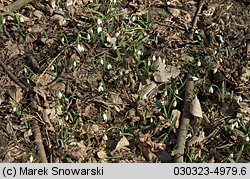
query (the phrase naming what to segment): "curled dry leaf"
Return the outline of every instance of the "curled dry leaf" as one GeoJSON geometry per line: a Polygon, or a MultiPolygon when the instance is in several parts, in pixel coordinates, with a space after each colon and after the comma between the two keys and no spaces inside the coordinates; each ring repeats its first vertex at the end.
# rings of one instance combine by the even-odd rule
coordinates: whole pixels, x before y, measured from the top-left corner
{"type": "Polygon", "coordinates": [[[181,11],[178,9],[169,7],[167,8],[170,14],[175,17],[178,17],[181,11]]]}
{"type": "Polygon", "coordinates": [[[97,154],[98,158],[103,159],[107,158],[107,156],[106,152],[102,150],[102,151],[97,152],[97,154]]]}
{"type": "Polygon", "coordinates": [[[177,129],[179,126],[179,120],[181,113],[179,110],[175,109],[173,109],[172,112],[172,116],[171,120],[172,122],[175,121],[175,128],[177,129]]]}
{"type": "Polygon", "coordinates": [[[149,81],[151,82],[148,82],[148,84],[141,86],[140,90],[139,88],[139,92],[138,92],[141,99],[147,98],[153,91],[157,86],[157,84],[153,82],[149,81]]]}
{"type": "Polygon", "coordinates": [[[117,144],[115,150],[113,151],[117,151],[121,149],[126,146],[129,146],[129,142],[125,136],[123,136],[117,144]]]}
{"type": "Polygon", "coordinates": [[[191,103],[190,108],[190,113],[195,117],[203,118],[202,117],[202,109],[198,98],[195,94],[195,96],[191,103]]]}

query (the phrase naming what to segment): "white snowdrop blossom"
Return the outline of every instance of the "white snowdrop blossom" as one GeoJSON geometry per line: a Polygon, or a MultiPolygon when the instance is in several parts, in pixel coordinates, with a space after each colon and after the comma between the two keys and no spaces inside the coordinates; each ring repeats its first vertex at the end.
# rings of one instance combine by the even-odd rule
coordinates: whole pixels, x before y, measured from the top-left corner
{"type": "Polygon", "coordinates": [[[24,19],[21,15],[19,19],[21,21],[19,22],[24,22],[24,19]]]}
{"type": "Polygon", "coordinates": [[[55,69],[54,65],[51,65],[51,70],[54,71],[55,69]]]}
{"type": "Polygon", "coordinates": [[[57,96],[60,100],[62,98],[63,94],[62,95],[61,91],[59,91],[57,92],[57,96]]]}
{"type": "Polygon", "coordinates": [[[147,100],[148,98],[146,94],[144,94],[143,97],[144,100],[147,100]]]}
{"type": "Polygon", "coordinates": [[[240,96],[238,96],[237,101],[238,103],[242,102],[242,97],[240,96]]]}
{"type": "Polygon", "coordinates": [[[219,41],[222,43],[224,43],[223,37],[221,35],[217,35],[218,38],[219,36],[219,41]]]}
{"type": "Polygon", "coordinates": [[[153,123],[154,121],[152,117],[150,119],[150,123],[153,123]]]}
{"type": "Polygon", "coordinates": [[[215,68],[213,70],[213,74],[216,74],[218,70],[219,69],[215,68]]]}
{"type": "Polygon", "coordinates": [[[179,92],[177,88],[174,93],[177,95],[179,94],[179,92]]]}
{"type": "Polygon", "coordinates": [[[214,90],[212,86],[210,86],[209,90],[210,91],[208,92],[213,94],[214,90]]]}
{"type": "Polygon", "coordinates": [[[77,45],[77,49],[79,52],[83,52],[84,51],[84,47],[80,44],[77,45]]]}
{"type": "Polygon", "coordinates": [[[77,63],[74,59],[73,64],[73,66],[76,67],[77,65],[77,63]]]}
{"type": "Polygon", "coordinates": [[[116,4],[116,0],[111,0],[112,3],[116,4]]]}
{"type": "Polygon", "coordinates": [[[109,65],[108,63],[107,68],[109,71],[112,67],[112,65],[110,64],[109,65]]]}
{"type": "Polygon", "coordinates": [[[97,29],[97,33],[103,32],[102,31],[102,27],[99,26],[97,29]]]}
{"type": "Polygon", "coordinates": [[[119,31],[115,33],[115,37],[119,37],[120,35],[120,31],[119,31]]]}
{"type": "Polygon", "coordinates": [[[172,106],[175,107],[177,106],[177,102],[178,101],[174,100],[172,106]]]}
{"type": "Polygon", "coordinates": [[[64,37],[62,37],[61,42],[63,45],[65,42],[65,41],[64,37]]]}
{"type": "Polygon", "coordinates": [[[103,113],[103,120],[106,121],[108,120],[108,117],[106,113],[103,113]]]}
{"type": "Polygon", "coordinates": [[[146,65],[151,66],[151,62],[152,61],[148,60],[148,64],[146,65]]]}
{"type": "Polygon", "coordinates": [[[142,54],[141,50],[137,50],[136,52],[138,56],[142,55],[142,54]]]}
{"type": "Polygon", "coordinates": [[[109,140],[108,139],[107,135],[105,134],[104,134],[102,139],[105,141],[109,140]]]}
{"type": "Polygon", "coordinates": [[[28,73],[27,68],[24,68],[24,73],[27,74],[28,73]]]}
{"type": "Polygon", "coordinates": [[[32,154],[29,159],[29,161],[31,164],[34,160],[34,158],[32,154]]]}
{"type": "Polygon", "coordinates": [[[249,142],[250,140],[250,138],[247,136],[245,139],[246,142],[249,142]]]}
{"type": "Polygon", "coordinates": [[[163,94],[164,98],[165,97],[168,95],[168,91],[166,89],[163,94]]]}
{"type": "Polygon", "coordinates": [[[70,116],[66,115],[65,120],[66,121],[68,121],[69,117],[70,116]]]}
{"type": "Polygon", "coordinates": [[[104,62],[103,59],[100,59],[100,62],[103,66],[104,62]]]}
{"type": "Polygon", "coordinates": [[[102,20],[100,19],[101,18],[97,19],[97,24],[100,25],[102,24],[102,20]]]}
{"type": "Polygon", "coordinates": [[[26,81],[27,81],[27,84],[31,83],[30,82],[28,78],[26,81]]]}
{"type": "Polygon", "coordinates": [[[113,50],[117,50],[117,46],[115,45],[112,46],[113,50]]]}
{"type": "Polygon", "coordinates": [[[201,66],[201,62],[202,61],[198,60],[197,65],[199,68],[201,66]]]}
{"type": "Polygon", "coordinates": [[[88,32],[87,37],[87,39],[90,40],[91,38],[90,34],[88,32]]]}
{"type": "Polygon", "coordinates": [[[132,22],[134,22],[136,20],[136,16],[133,16],[132,18],[132,22]]]}
{"type": "Polygon", "coordinates": [[[14,105],[12,109],[14,113],[15,112],[17,111],[17,107],[15,106],[14,105]]]}
{"type": "Polygon", "coordinates": [[[233,158],[234,156],[234,154],[232,152],[230,155],[230,158],[233,158]]]}
{"type": "Polygon", "coordinates": [[[111,42],[111,38],[108,36],[106,39],[107,42],[111,42]]]}
{"type": "Polygon", "coordinates": [[[2,20],[2,24],[5,24],[6,20],[4,17],[2,20]]]}
{"type": "Polygon", "coordinates": [[[194,76],[192,76],[192,80],[195,81],[199,80],[199,78],[194,76]]]}
{"type": "Polygon", "coordinates": [[[98,88],[99,93],[100,92],[104,91],[103,84],[104,83],[100,83],[99,87],[98,88]]]}
{"type": "Polygon", "coordinates": [[[154,55],[153,54],[152,61],[155,61],[156,60],[156,56],[154,55]]]}

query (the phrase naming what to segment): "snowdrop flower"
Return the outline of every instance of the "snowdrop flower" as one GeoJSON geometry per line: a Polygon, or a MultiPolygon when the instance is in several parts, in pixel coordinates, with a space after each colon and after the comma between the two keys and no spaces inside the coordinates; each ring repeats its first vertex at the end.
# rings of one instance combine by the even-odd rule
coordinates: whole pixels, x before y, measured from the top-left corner
{"type": "Polygon", "coordinates": [[[134,22],[136,20],[136,16],[133,16],[132,18],[132,22],[134,22]]]}
{"type": "Polygon", "coordinates": [[[87,39],[90,40],[91,38],[90,34],[88,32],[87,37],[87,39]]]}
{"type": "Polygon", "coordinates": [[[249,142],[249,140],[250,140],[248,136],[245,138],[246,143],[247,142],[249,142]]]}
{"type": "Polygon", "coordinates": [[[31,83],[30,82],[28,78],[27,80],[27,84],[31,83]]]}
{"type": "Polygon", "coordinates": [[[115,45],[112,46],[113,50],[117,50],[117,46],[115,45]]]}
{"type": "Polygon", "coordinates": [[[154,121],[152,117],[150,119],[150,123],[153,123],[154,121]]]}
{"type": "Polygon", "coordinates": [[[106,121],[108,120],[108,117],[106,113],[103,113],[103,120],[106,121]]]}
{"type": "Polygon", "coordinates": [[[111,42],[111,38],[108,36],[106,39],[107,42],[111,42]]]}
{"type": "Polygon", "coordinates": [[[108,63],[107,68],[109,71],[112,67],[112,65],[110,64],[109,65],[108,63]]]}
{"type": "Polygon", "coordinates": [[[80,52],[83,52],[84,51],[84,47],[82,45],[78,44],[77,46],[77,50],[80,52]]]}
{"type": "Polygon", "coordinates": [[[29,159],[29,161],[31,164],[34,160],[34,158],[32,154],[29,159]]]}
{"type": "Polygon", "coordinates": [[[62,37],[61,42],[63,45],[65,41],[64,37],[62,37]]]}
{"type": "Polygon", "coordinates": [[[237,99],[237,101],[238,103],[242,102],[242,97],[240,95],[237,99]]]}
{"type": "Polygon", "coordinates": [[[57,96],[59,99],[62,98],[63,95],[62,95],[61,91],[58,91],[57,94],[57,96]]]}
{"type": "Polygon", "coordinates": [[[111,2],[115,4],[116,2],[116,0],[111,0],[111,2]]]}
{"type": "Polygon", "coordinates": [[[73,64],[73,66],[76,67],[77,65],[77,63],[74,59],[73,64]]]}
{"type": "Polygon", "coordinates": [[[66,115],[65,120],[66,121],[68,121],[69,118],[68,115],[66,115]]]}
{"type": "Polygon", "coordinates": [[[224,43],[223,37],[221,35],[217,35],[218,38],[219,36],[219,41],[222,43],[224,43]]]}
{"type": "Polygon", "coordinates": [[[151,65],[151,61],[149,60],[148,59],[148,64],[146,65],[150,66],[151,65]]]}
{"type": "Polygon", "coordinates": [[[142,55],[142,54],[141,50],[136,50],[136,52],[138,56],[142,55]]]}
{"type": "Polygon", "coordinates": [[[104,83],[100,83],[99,87],[98,88],[99,93],[100,92],[104,91],[103,84],[104,83]]]}
{"type": "Polygon", "coordinates": [[[194,76],[192,76],[192,80],[195,81],[199,80],[199,78],[194,76]]]}
{"type": "Polygon", "coordinates": [[[103,58],[102,60],[101,58],[100,62],[103,66],[104,63],[103,58]]]}
{"type": "Polygon", "coordinates": [[[99,26],[97,29],[97,33],[103,32],[102,31],[102,27],[99,26]]]}
{"type": "Polygon", "coordinates": [[[106,134],[102,136],[104,137],[102,139],[105,141],[109,140],[108,139],[108,138],[106,134]]]}
{"type": "Polygon", "coordinates": [[[97,24],[100,25],[102,24],[102,20],[101,19],[97,19],[97,24]]]}
{"type": "Polygon", "coordinates": [[[165,97],[168,95],[168,91],[166,89],[163,94],[164,98],[165,97]]]}
{"type": "Polygon", "coordinates": [[[202,61],[198,60],[197,65],[199,68],[201,66],[201,62],[202,61]]]}
{"type": "Polygon", "coordinates": [[[177,101],[175,99],[172,105],[174,107],[178,106],[177,105],[177,101]]]}
{"type": "Polygon", "coordinates": [[[217,73],[218,69],[216,68],[213,69],[213,74],[217,73]]]}
{"type": "Polygon", "coordinates": [[[119,31],[115,33],[115,37],[119,37],[120,35],[120,31],[119,31]]]}
{"type": "Polygon", "coordinates": [[[54,65],[52,65],[51,68],[52,71],[56,70],[55,69],[54,65]]]}
{"type": "Polygon", "coordinates": [[[234,154],[232,152],[230,155],[230,158],[233,158],[234,156],[234,154]]]}
{"type": "Polygon", "coordinates": [[[15,112],[17,111],[17,107],[15,106],[14,105],[12,109],[14,113],[15,112]]]}
{"type": "Polygon", "coordinates": [[[24,68],[24,73],[27,74],[28,72],[26,68],[24,68]]]}
{"type": "Polygon", "coordinates": [[[212,86],[210,86],[209,90],[210,91],[208,92],[213,94],[214,90],[212,86]]]}
{"type": "Polygon", "coordinates": [[[147,95],[145,94],[144,93],[143,98],[144,100],[148,99],[147,95]]]}
{"type": "Polygon", "coordinates": [[[2,20],[2,24],[5,24],[6,20],[4,17],[2,20]]]}
{"type": "Polygon", "coordinates": [[[152,61],[155,61],[156,60],[156,56],[154,55],[153,54],[152,61]]]}
{"type": "Polygon", "coordinates": [[[174,93],[177,95],[178,95],[178,91],[179,92],[177,88],[174,93]]]}
{"type": "Polygon", "coordinates": [[[221,58],[219,58],[221,64],[223,61],[223,59],[221,58]]]}

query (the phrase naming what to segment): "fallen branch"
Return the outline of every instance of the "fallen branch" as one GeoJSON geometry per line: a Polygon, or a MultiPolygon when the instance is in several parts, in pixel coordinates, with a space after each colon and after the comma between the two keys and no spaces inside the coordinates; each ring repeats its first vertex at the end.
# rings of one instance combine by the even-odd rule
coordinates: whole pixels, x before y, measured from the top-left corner
{"type": "Polygon", "coordinates": [[[33,0],[18,0],[14,2],[9,5],[4,7],[3,10],[5,12],[13,12],[20,9],[21,8],[25,6],[31,2],[33,0]]]}
{"type": "Polygon", "coordinates": [[[189,39],[193,38],[194,33],[196,28],[197,28],[197,24],[199,16],[199,15],[201,12],[201,10],[205,2],[205,0],[200,0],[198,6],[197,11],[196,11],[194,19],[192,25],[190,35],[189,37],[191,38],[189,39]]]}
{"type": "Polygon", "coordinates": [[[174,162],[179,163],[183,163],[183,159],[185,146],[187,133],[188,132],[188,128],[191,116],[190,111],[190,105],[193,98],[194,84],[194,82],[190,74],[188,74],[187,77],[187,81],[186,85],[185,94],[184,107],[183,112],[178,131],[177,139],[177,143],[176,147],[175,152],[174,162]]]}

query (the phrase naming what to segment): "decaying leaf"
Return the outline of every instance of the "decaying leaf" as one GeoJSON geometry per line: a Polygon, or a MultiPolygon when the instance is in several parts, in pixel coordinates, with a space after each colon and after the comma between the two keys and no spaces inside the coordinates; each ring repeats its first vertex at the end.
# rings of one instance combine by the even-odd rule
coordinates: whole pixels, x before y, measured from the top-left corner
{"type": "Polygon", "coordinates": [[[180,10],[175,8],[167,7],[169,8],[167,8],[170,14],[175,17],[178,17],[180,13],[180,10]]]}
{"type": "Polygon", "coordinates": [[[180,73],[180,69],[174,66],[166,65],[161,59],[157,59],[157,60],[153,62],[151,68],[154,72],[153,74],[155,82],[170,82],[171,78],[176,78],[180,73]]]}
{"type": "Polygon", "coordinates": [[[121,149],[126,146],[129,146],[129,142],[125,136],[123,136],[117,144],[115,150],[116,151],[120,150],[121,149]]]}
{"type": "Polygon", "coordinates": [[[175,128],[177,129],[179,126],[179,120],[181,113],[179,110],[175,109],[173,109],[172,112],[172,116],[171,120],[172,122],[175,121],[175,128]]]}
{"type": "Polygon", "coordinates": [[[97,156],[101,159],[103,159],[107,158],[107,156],[106,152],[102,150],[102,151],[97,152],[97,156]]]}
{"type": "Polygon", "coordinates": [[[203,118],[202,117],[202,111],[200,103],[198,98],[195,94],[195,96],[191,103],[190,108],[190,113],[195,117],[203,118]]]}
{"type": "Polygon", "coordinates": [[[150,93],[157,87],[157,84],[151,81],[149,82],[145,85],[142,86],[139,90],[139,92],[138,92],[141,99],[146,99],[148,98],[150,93]]]}

